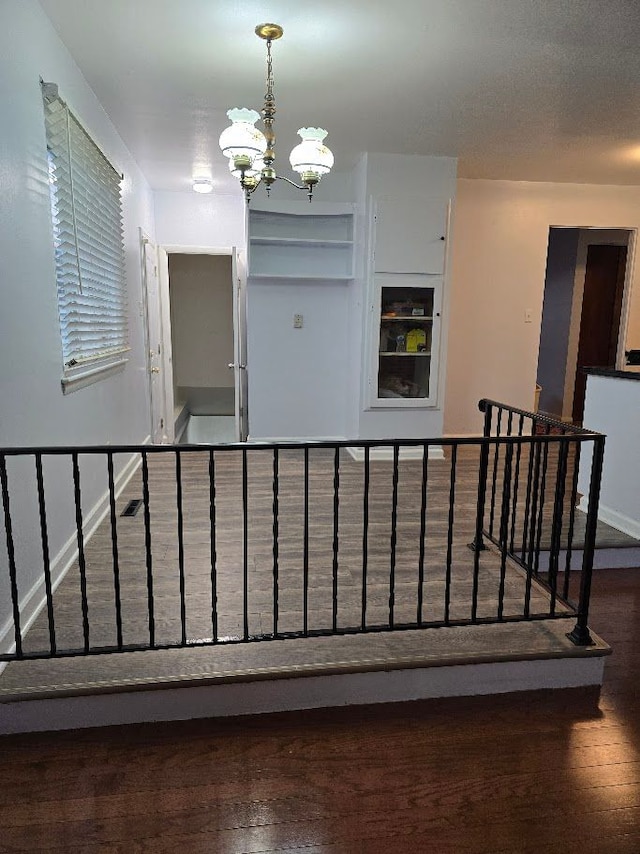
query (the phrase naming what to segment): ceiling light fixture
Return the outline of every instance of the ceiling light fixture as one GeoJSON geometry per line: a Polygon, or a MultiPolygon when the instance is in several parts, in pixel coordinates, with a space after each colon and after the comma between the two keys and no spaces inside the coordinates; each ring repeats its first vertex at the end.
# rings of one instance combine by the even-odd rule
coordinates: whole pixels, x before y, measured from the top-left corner
{"type": "Polygon", "coordinates": [[[202,194],[207,194],[213,192],[213,185],[211,180],[207,178],[195,178],[193,180],[192,187],[195,192],[202,194]]]}
{"type": "Polygon", "coordinates": [[[333,154],[323,141],[327,134],[325,129],[312,127],[301,128],[298,132],[302,140],[292,151],[289,158],[293,170],[300,174],[301,185],[283,176],[277,175],[274,168],[275,154],[275,134],[274,129],[275,103],[271,51],[271,43],[283,35],[283,28],[277,24],[267,23],[255,27],[256,35],[267,42],[267,64],[266,93],[261,113],[265,130],[262,132],[254,126],[260,115],[256,110],[241,108],[230,109],[226,114],[233,124],[222,132],[219,142],[223,154],[229,158],[229,167],[233,175],[239,179],[248,203],[252,194],[261,183],[265,186],[268,194],[275,180],[280,179],[301,190],[306,190],[311,202],[314,188],[324,174],[330,171],[334,163],[333,154]]]}

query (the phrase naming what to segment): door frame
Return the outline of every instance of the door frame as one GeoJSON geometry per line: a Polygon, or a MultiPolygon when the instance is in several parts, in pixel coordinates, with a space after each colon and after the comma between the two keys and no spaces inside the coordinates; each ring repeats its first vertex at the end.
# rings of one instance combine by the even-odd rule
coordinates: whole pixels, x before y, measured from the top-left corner
{"type": "MultiPolygon", "coordinates": [[[[599,241],[597,232],[628,232],[627,255],[616,358],[616,368],[620,369],[624,368],[625,348],[630,312],[631,295],[635,265],[638,233],[637,227],[621,225],[597,225],[563,224],[551,223],[548,227],[546,234],[547,243],[552,229],[564,230],[570,229],[582,232],[596,232],[594,243],[615,243],[612,239],[607,240],[604,236],[599,241]]],[[[568,334],[562,410],[562,421],[572,421],[573,402],[577,364],[580,324],[584,287],[584,274],[578,279],[578,265],[576,260],[572,296],[570,324],[568,334]]],[[[542,295],[544,301],[546,283],[545,278],[542,295]]],[[[541,356],[538,351],[537,365],[541,356]]],[[[546,261],[548,264],[548,245],[546,261]]],[[[543,332],[540,326],[539,335],[543,332]]]]}
{"type": "MultiPolygon", "coordinates": [[[[173,244],[159,244],[159,248],[169,254],[183,254],[225,256],[230,257],[232,262],[231,282],[232,286],[233,305],[232,316],[234,361],[230,366],[235,365],[234,372],[235,430],[237,439],[244,442],[248,436],[243,435],[243,416],[238,410],[238,400],[241,393],[240,385],[239,354],[241,352],[242,342],[247,340],[246,332],[247,326],[246,301],[239,301],[239,290],[241,285],[235,273],[234,259],[238,257],[243,251],[242,247],[234,246],[208,246],[173,244]]],[[[168,293],[166,311],[161,315],[169,314],[170,304],[170,297],[168,293]]],[[[247,368],[243,368],[245,386],[247,381],[247,368]]],[[[171,362],[171,383],[173,389],[173,367],[171,362]]]]}
{"type": "MultiPolygon", "coordinates": [[[[150,430],[149,439],[152,444],[161,444],[173,441],[173,422],[168,417],[168,403],[163,369],[167,358],[166,335],[163,319],[163,302],[157,245],[140,226],[139,233],[142,291],[142,310],[146,369],[148,385],[150,430]],[[151,298],[147,273],[148,247],[153,247],[154,255],[155,275],[157,279],[156,294],[155,298],[151,298]],[[159,350],[156,354],[151,348],[151,312],[155,312],[158,329],[159,350]],[[155,406],[158,406],[159,424],[159,432],[157,435],[157,426],[155,406]],[[154,385],[154,374],[159,374],[159,378],[154,385]]],[[[170,344],[168,356],[170,361],[170,344]]]]}
{"type": "MultiPolygon", "coordinates": [[[[637,228],[620,226],[573,226],[583,232],[596,232],[594,243],[607,244],[607,238],[598,239],[597,233],[619,231],[628,232],[627,254],[616,356],[615,365],[616,369],[622,369],[624,365],[625,342],[628,328],[630,303],[637,237],[637,228]]],[[[585,267],[580,276],[580,280],[574,279],[574,284],[568,345],[562,419],[568,421],[572,420],[581,321],[584,293],[584,281],[585,267]]],[[[585,266],[588,252],[588,244],[584,257],[585,266]]]]}

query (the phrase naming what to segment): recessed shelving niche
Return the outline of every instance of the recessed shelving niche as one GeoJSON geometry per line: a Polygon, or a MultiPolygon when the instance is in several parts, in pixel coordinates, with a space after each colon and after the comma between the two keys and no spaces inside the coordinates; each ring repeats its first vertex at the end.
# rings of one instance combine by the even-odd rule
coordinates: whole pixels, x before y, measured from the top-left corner
{"type": "Polygon", "coordinates": [[[249,277],[254,280],[294,282],[303,280],[318,281],[326,280],[347,282],[352,279],[354,246],[353,233],[353,213],[349,211],[332,213],[266,211],[262,210],[249,210],[249,277]]]}

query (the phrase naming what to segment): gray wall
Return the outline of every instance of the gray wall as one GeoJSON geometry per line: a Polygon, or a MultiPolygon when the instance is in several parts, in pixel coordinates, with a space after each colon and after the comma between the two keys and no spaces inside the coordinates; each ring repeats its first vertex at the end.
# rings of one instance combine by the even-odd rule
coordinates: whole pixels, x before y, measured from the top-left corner
{"type": "Polygon", "coordinates": [[[573,228],[550,228],[549,238],[537,379],[538,384],[542,386],[539,406],[542,411],[562,417],[569,334],[571,324],[573,291],[580,230],[573,228]]]}

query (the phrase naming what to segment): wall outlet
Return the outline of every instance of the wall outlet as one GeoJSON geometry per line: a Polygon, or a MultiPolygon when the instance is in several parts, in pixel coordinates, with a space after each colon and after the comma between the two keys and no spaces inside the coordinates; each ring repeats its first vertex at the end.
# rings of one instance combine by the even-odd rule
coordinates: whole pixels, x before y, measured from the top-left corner
{"type": "Polygon", "coordinates": [[[531,323],[532,321],[532,309],[530,308],[526,308],[524,314],[524,322],[527,323],[531,323]]]}
{"type": "Polygon", "coordinates": [[[303,315],[301,314],[294,314],[293,321],[293,328],[298,329],[304,328],[303,327],[303,315]]]}

